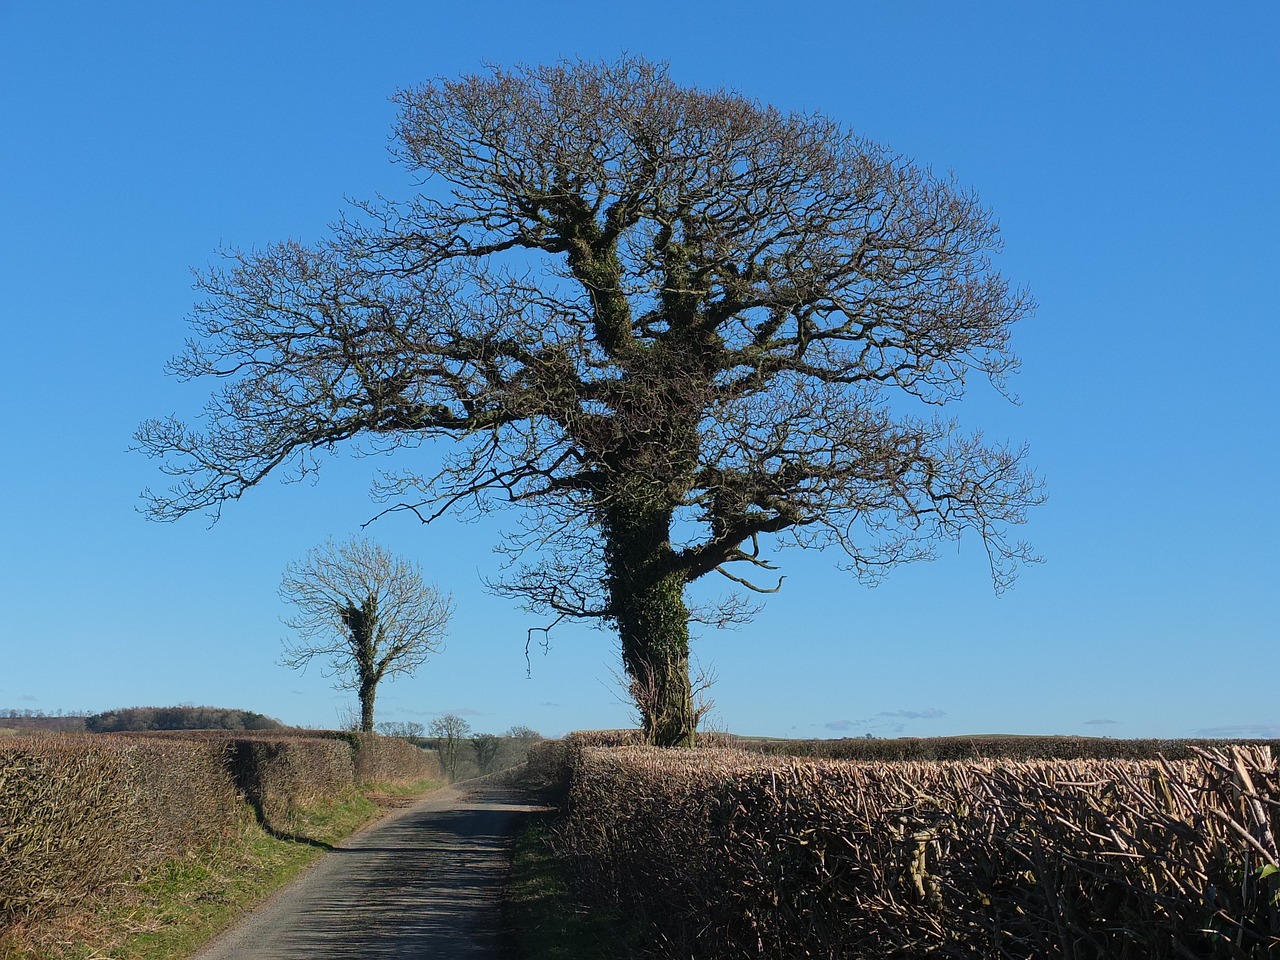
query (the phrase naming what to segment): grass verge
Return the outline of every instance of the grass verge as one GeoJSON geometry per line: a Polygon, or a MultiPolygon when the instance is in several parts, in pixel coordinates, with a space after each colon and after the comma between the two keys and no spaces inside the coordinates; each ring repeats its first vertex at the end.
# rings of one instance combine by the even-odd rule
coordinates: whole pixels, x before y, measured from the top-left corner
{"type": "Polygon", "coordinates": [[[289,828],[294,839],[269,833],[254,822],[234,841],[190,859],[167,864],[162,870],[143,878],[116,901],[84,915],[65,915],[38,928],[12,930],[0,943],[1,960],[181,960],[267,898],[336,844],[383,814],[390,807],[407,805],[412,798],[442,785],[440,781],[425,780],[411,785],[377,785],[298,810],[289,828]]]}
{"type": "Polygon", "coordinates": [[[553,844],[553,814],[530,819],[516,836],[506,904],[509,954],[517,960],[612,960],[642,956],[643,938],[638,929],[606,907],[584,905],[573,891],[567,865],[558,857],[553,844]]]}

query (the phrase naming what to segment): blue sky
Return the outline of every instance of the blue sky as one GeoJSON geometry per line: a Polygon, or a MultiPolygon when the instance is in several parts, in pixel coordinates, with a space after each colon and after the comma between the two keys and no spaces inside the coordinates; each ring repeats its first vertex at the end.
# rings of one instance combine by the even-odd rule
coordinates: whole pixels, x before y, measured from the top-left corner
{"type": "MultiPolygon", "coordinates": [[[[331,727],[354,702],[314,668],[303,675],[276,665],[284,630],[276,590],[283,567],[325,537],[348,535],[372,515],[370,461],[334,460],[315,485],[267,483],[210,526],[199,516],[160,526],[137,514],[141,488],[162,482],[153,464],[127,448],[144,417],[198,411],[208,388],[176,383],[161,368],[185,339],[193,268],[210,263],[219,247],[321,237],[348,197],[405,196],[411,181],[386,155],[396,87],[499,64],[638,54],[667,62],[677,82],[734,89],[787,110],[818,111],[974,188],[1003,224],[1002,273],[1033,292],[1040,309],[1016,331],[1018,407],[981,392],[954,409],[965,425],[1026,443],[1051,495],[1022,531],[1046,558],[1000,598],[991,589],[980,544],[966,541],[870,590],[840,574],[833,555],[784,554],[786,585],[751,626],[699,636],[694,651],[716,673],[714,723],[740,733],[792,736],[1072,733],[1116,736],[1279,735],[1277,556],[1280,472],[1274,394],[1280,206],[1280,9],[1271,4],[1079,3],[562,3],[82,2],[0,0],[0,315],[6,371],[0,382],[0,603],[0,707],[77,710],[187,702],[254,709],[293,723],[331,727]]],[[[420,527],[401,514],[370,528],[380,543],[417,559],[458,604],[447,649],[413,677],[383,687],[378,719],[423,721],[453,710],[484,731],[523,723],[547,733],[627,724],[612,636],[586,628],[559,628],[526,677],[524,637],[537,620],[483,590],[501,521],[420,527]]]]}

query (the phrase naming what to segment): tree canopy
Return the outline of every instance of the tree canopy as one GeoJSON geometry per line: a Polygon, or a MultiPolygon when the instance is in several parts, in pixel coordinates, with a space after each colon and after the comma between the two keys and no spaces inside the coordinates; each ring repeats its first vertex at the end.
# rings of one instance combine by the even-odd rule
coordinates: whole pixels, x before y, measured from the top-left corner
{"type": "Polygon", "coordinates": [[[320,244],[289,243],[236,252],[201,277],[194,338],[171,367],[180,377],[222,380],[198,425],[173,417],[145,422],[137,438],[177,481],[170,491],[147,494],[152,515],[161,520],[221,508],[282,467],[309,473],[320,455],[341,445],[387,452],[440,439],[451,444],[441,469],[417,472],[404,457],[376,485],[387,510],[409,510],[424,520],[512,503],[524,508],[504,547],[512,562],[495,587],[550,617],[592,618],[614,626],[650,741],[692,743],[694,719],[688,675],[689,619],[725,624],[750,617],[749,593],[777,590],[773,546],[837,547],[855,575],[873,581],[898,563],[931,557],[936,543],[973,530],[986,545],[997,590],[1008,585],[1032,551],[1008,533],[1044,495],[1020,448],[994,444],[929,411],[961,398],[974,374],[1001,388],[1016,365],[1009,333],[1032,306],[989,262],[999,245],[997,222],[972,193],[817,114],[786,114],[733,92],[680,87],[663,66],[628,57],[616,63],[574,62],[477,74],[400,90],[394,154],[423,184],[409,199],[363,202],[320,244]],[[723,604],[690,610],[685,586],[714,572],[734,588],[723,604]]]}
{"type": "Polygon", "coordinates": [[[427,582],[418,564],[395,555],[365,538],[355,537],[339,544],[331,540],[311,550],[305,559],[291,564],[282,579],[280,595],[295,611],[286,623],[297,632],[296,640],[286,641],[282,664],[301,669],[317,658],[327,661],[337,679],[338,689],[356,689],[361,707],[361,730],[367,734],[375,730],[374,714],[378,685],[387,677],[412,674],[442,648],[452,610],[451,597],[427,582]]]}

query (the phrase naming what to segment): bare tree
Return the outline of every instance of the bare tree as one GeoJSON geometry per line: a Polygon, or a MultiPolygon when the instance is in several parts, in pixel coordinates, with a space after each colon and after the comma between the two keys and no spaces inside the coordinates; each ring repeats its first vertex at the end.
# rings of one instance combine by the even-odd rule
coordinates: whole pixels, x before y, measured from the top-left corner
{"type": "Polygon", "coordinates": [[[537,731],[532,728],[525,725],[513,725],[502,735],[509,739],[535,741],[543,739],[543,736],[537,731]]]}
{"type": "Polygon", "coordinates": [[[329,661],[340,689],[356,689],[361,707],[360,729],[367,733],[374,731],[374,710],[378,685],[385,677],[413,673],[434,653],[440,652],[452,610],[450,597],[426,582],[417,564],[394,555],[363,537],[338,543],[331,540],[309,552],[305,560],[289,565],[281,583],[280,596],[297,609],[285,622],[300,635],[295,642],[286,641],[282,664],[303,669],[316,657],[329,661]]]}
{"type": "Polygon", "coordinates": [[[501,741],[496,735],[485,733],[476,733],[471,736],[471,744],[480,774],[489,774],[492,769],[502,745],[501,741]]]}
{"type": "Polygon", "coordinates": [[[526,760],[530,750],[536,742],[544,739],[543,735],[536,730],[526,725],[512,725],[502,736],[505,744],[509,745],[512,755],[519,758],[518,762],[526,760]]]}
{"type": "Polygon", "coordinates": [[[383,721],[376,724],[376,730],[384,736],[408,739],[417,739],[423,737],[425,730],[423,724],[417,722],[393,721],[383,721]]]}
{"type": "Polygon", "coordinates": [[[625,671],[645,691],[642,724],[651,743],[692,744],[696,718],[688,668],[691,619],[718,625],[745,621],[756,609],[746,598],[780,589],[769,547],[839,548],[853,574],[873,582],[896,564],[932,557],[936,543],[974,531],[986,546],[996,589],[1006,588],[1032,551],[1007,535],[1044,496],[1020,449],[989,444],[928,411],[960,398],[974,374],[1001,388],[1018,363],[1009,348],[1010,328],[1032,308],[990,265],[999,241],[995,220],[971,193],[818,115],[786,115],[731,92],[681,88],[659,64],[628,60],[491,71],[399,91],[396,155],[424,184],[417,196],[360,204],[325,243],[235,253],[201,277],[194,338],[170,367],[179,377],[222,379],[200,426],[173,417],[144,422],[136,438],[177,482],[167,493],[146,492],[156,519],[220,509],[282,466],[305,475],[337,444],[384,452],[445,437],[454,445],[438,473],[385,472],[377,489],[388,510],[410,511],[424,521],[516,503],[520,522],[503,545],[511,563],[494,587],[549,619],[585,618],[617,628],[625,671]],[[685,588],[711,572],[722,576],[729,593],[718,605],[690,606],[685,588]]]}
{"type": "Polygon", "coordinates": [[[449,713],[441,716],[432,721],[428,729],[429,735],[436,740],[436,748],[442,764],[450,780],[456,779],[460,758],[459,754],[462,741],[470,735],[471,730],[469,722],[455,714],[449,713]]]}

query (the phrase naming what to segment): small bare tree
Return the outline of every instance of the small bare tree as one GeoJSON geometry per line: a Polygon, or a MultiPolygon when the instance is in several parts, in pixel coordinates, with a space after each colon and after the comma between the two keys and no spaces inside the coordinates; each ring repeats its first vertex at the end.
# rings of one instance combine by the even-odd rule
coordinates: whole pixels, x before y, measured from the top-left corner
{"type": "Polygon", "coordinates": [[[437,751],[442,764],[450,780],[456,779],[459,761],[459,750],[461,741],[468,737],[471,731],[470,724],[464,719],[450,712],[441,716],[432,721],[429,728],[429,735],[435,739],[437,751]]]}
{"type": "Polygon", "coordinates": [[[399,721],[383,721],[376,724],[377,731],[385,736],[412,739],[421,738],[425,732],[425,728],[422,723],[399,721]]]}
{"type": "Polygon", "coordinates": [[[487,733],[476,733],[471,738],[471,745],[474,752],[477,765],[481,774],[491,773],[502,744],[500,739],[495,735],[487,733]]]}
{"type": "Polygon", "coordinates": [[[279,594],[298,611],[285,622],[299,633],[297,642],[286,641],[281,664],[303,669],[316,657],[329,660],[340,689],[356,689],[361,706],[360,729],[367,733],[374,731],[374,709],[378,684],[386,677],[415,672],[432,654],[440,651],[452,610],[451,597],[425,581],[418,564],[394,555],[367,539],[358,537],[339,544],[330,540],[310,551],[305,559],[287,567],[279,594]]]}
{"type": "Polygon", "coordinates": [[[508,729],[504,735],[506,738],[511,739],[535,741],[544,739],[540,733],[532,728],[525,725],[514,725],[508,729]]]}

